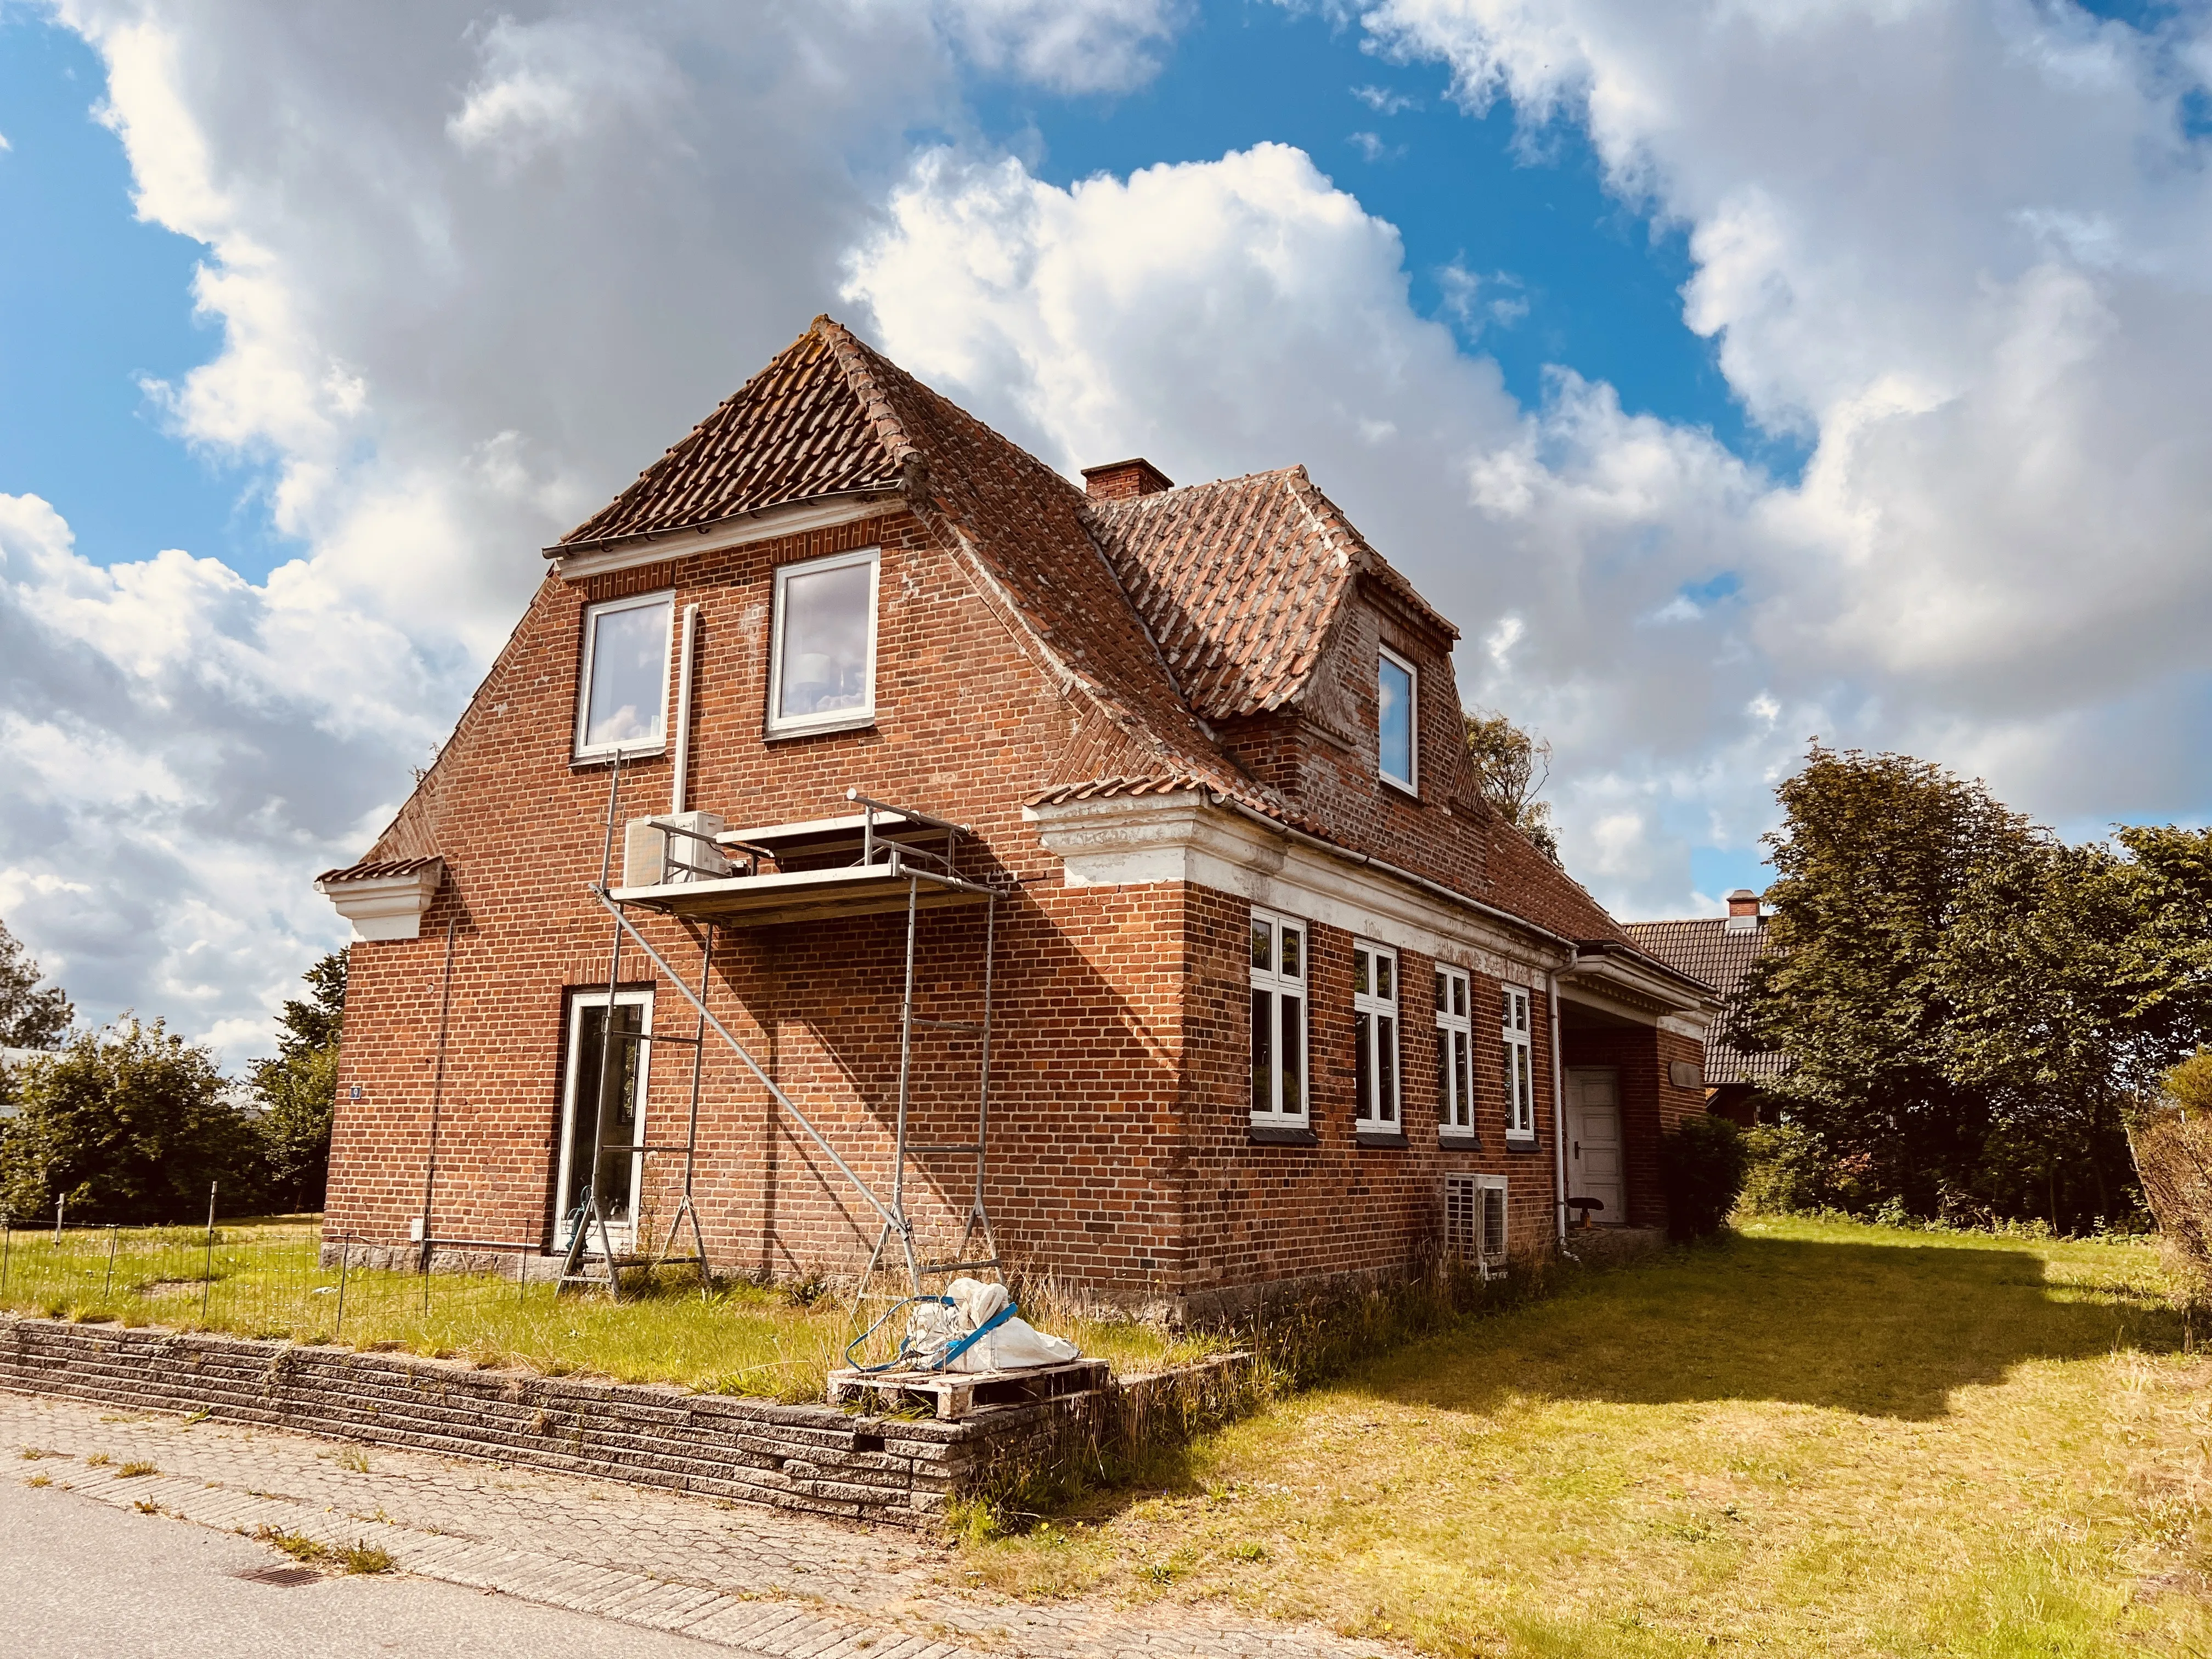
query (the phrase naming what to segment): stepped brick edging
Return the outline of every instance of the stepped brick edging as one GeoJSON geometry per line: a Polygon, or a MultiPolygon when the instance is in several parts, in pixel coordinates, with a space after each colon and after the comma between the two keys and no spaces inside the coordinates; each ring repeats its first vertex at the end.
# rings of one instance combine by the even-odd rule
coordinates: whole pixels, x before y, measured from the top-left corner
{"type": "MultiPolygon", "coordinates": [[[[465,1362],[163,1330],[0,1316],[0,1388],[132,1407],[178,1413],[441,1454],[484,1459],[853,1519],[916,1527],[934,1524],[949,1502],[1012,1461],[1055,1455],[1073,1421],[1098,1419],[1100,1395],[989,1409],[956,1423],[856,1415],[823,1405],[788,1405],[681,1389],[477,1368],[465,1362]]],[[[1153,1397],[1189,1387],[1188,1370],[1113,1388],[1106,1415],[1133,1421],[1150,1412],[1153,1397]]]]}

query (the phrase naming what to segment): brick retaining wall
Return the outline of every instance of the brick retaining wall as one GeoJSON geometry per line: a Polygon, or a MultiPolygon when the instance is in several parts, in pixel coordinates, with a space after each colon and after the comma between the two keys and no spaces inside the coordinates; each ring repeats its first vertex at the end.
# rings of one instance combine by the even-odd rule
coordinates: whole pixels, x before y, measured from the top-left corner
{"type": "Polygon", "coordinates": [[[851,1518],[913,1526],[931,1523],[999,1443],[1036,1433],[1048,1407],[1008,1407],[957,1424],[858,1416],[832,1408],[505,1370],[405,1355],[26,1318],[0,1318],[0,1387],[120,1406],[191,1413],[338,1438],[491,1460],[851,1518]]]}
{"type": "Polygon", "coordinates": [[[0,1388],[135,1408],[170,1412],[614,1480],[689,1493],[912,1528],[934,1525],[951,1498],[995,1487],[1012,1468],[1050,1474],[1057,1463],[1096,1459],[1103,1441],[1184,1435],[1234,1412],[1246,1381],[1249,1357],[1237,1354],[1048,1402],[987,1408],[957,1423],[860,1415],[819,1404],[789,1405],[649,1385],[546,1376],[395,1353],[0,1316],[0,1388]]]}

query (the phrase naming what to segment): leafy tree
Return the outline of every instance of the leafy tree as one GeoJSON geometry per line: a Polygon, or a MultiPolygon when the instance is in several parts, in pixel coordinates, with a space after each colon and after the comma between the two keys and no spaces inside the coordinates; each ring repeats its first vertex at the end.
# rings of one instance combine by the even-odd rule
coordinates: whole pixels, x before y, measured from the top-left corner
{"type": "Polygon", "coordinates": [[[220,1184],[222,1204],[234,1213],[260,1203],[260,1148],[246,1115],[234,1101],[212,1053],[169,1033],[159,1019],[148,1025],[128,1015],[105,1030],[83,1033],[57,1053],[27,1066],[18,1082],[18,1111],[0,1148],[0,1199],[14,1215],[51,1215],[58,1199],[66,1200],[68,1213],[90,1220],[130,1223],[187,1221],[205,1217],[210,1182],[220,1184]]]}
{"type": "Polygon", "coordinates": [[[1538,799],[1550,770],[1551,743],[1516,726],[1503,713],[1478,709],[1463,712],[1467,749],[1474,766],[1478,786],[1485,797],[1544,854],[1556,863],[1561,859],[1549,804],[1538,799]]]}
{"type": "Polygon", "coordinates": [[[1948,1067],[1956,988],[1944,965],[1943,942],[1977,897],[1977,884],[1992,866],[2026,855],[2036,836],[2026,821],[1996,800],[1984,787],[1907,757],[1831,750],[1814,744],[1803,769],[1778,788],[1785,827],[1765,838],[1778,877],[1765,896],[1774,908],[1769,948],[1739,985],[1739,1028],[1754,1045],[1791,1054],[1792,1068],[1773,1088],[1792,1120],[1815,1132],[1835,1155],[1869,1157],[1880,1189],[1920,1214],[1937,1214],[1948,1189],[1966,1186],[1978,1169],[1990,1118],[1987,1090],[1956,1081],[1948,1067]]]}
{"type": "Polygon", "coordinates": [[[327,953],[301,976],[310,987],[310,1000],[289,1000],[284,1005],[278,1038],[279,1056],[252,1062],[252,1088],[258,1109],[256,1127],[264,1148],[271,1201],[287,1211],[319,1209],[326,1187],[347,971],[347,956],[341,951],[327,953]]]}
{"type": "Polygon", "coordinates": [[[21,943],[0,922],[0,1047],[50,1049],[58,1046],[75,1018],[74,1006],[59,986],[40,987],[42,972],[21,943]]]}

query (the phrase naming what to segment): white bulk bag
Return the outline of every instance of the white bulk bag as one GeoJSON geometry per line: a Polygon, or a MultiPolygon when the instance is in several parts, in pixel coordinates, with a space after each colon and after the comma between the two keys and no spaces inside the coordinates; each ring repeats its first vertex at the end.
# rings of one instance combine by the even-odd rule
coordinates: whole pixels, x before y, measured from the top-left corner
{"type": "Polygon", "coordinates": [[[1009,1294],[1005,1286],[960,1277],[945,1287],[945,1301],[917,1304],[909,1319],[906,1352],[909,1361],[919,1367],[965,1372],[1019,1369],[1072,1361],[1079,1356],[1074,1344],[1040,1332],[1018,1317],[1007,1317],[948,1361],[945,1357],[964,1338],[981,1328],[1008,1306],[1009,1294]]]}

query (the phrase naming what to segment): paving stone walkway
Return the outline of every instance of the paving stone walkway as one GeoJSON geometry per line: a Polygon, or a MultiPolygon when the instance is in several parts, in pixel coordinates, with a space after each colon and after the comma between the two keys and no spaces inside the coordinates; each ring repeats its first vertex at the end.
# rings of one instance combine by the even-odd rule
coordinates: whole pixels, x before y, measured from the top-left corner
{"type": "Polygon", "coordinates": [[[1038,1606],[951,1588],[957,1567],[951,1547],[924,1536],[534,1471],[0,1392],[0,1441],[19,1480],[47,1481],[104,1502],[230,1531],[300,1533],[334,1548],[363,1542],[388,1551],[398,1571],[705,1640],[774,1659],[940,1659],[988,1654],[1060,1659],[1371,1659],[1383,1650],[1308,1626],[1255,1622],[1167,1603],[1132,1607],[1095,1597],[1038,1606]]]}

